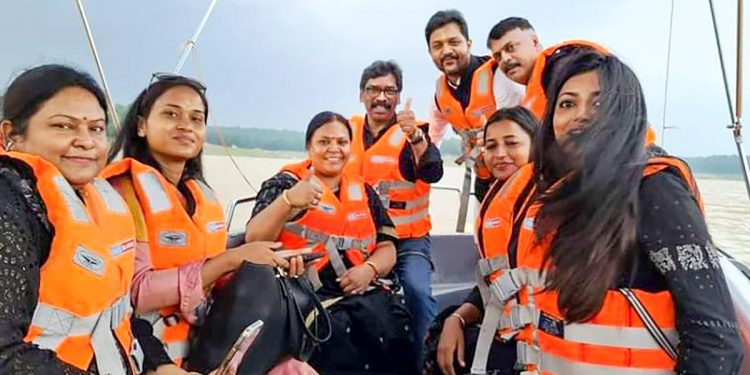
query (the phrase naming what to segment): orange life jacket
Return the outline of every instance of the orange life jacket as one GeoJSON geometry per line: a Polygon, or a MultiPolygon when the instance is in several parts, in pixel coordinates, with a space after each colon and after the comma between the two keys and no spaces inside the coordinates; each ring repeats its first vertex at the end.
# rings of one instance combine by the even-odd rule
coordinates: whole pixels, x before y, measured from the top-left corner
{"type": "MultiPolygon", "coordinates": [[[[452,126],[454,130],[461,137],[462,151],[469,149],[467,158],[473,161],[479,159],[479,150],[475,147],[478,139],[484,128],[484,123],[497,109],[494,92],[494,76],[497,65],[495,59],[491,58],[475,70],[472,76],[469,105],[464,109],[461,104],[451,93],[446,76],[444,74],[439,77],[436,83],[436,91],[435,98],[437,105],[443,116],[452,126]]],[[[481,163],[475,167],[478,177],[485,179],[490,177],[489,169],[481,163]]]]}
{"type": "Polygon", "coordinates": [[[352,148],[352,159],[346,164],[346,174],[356,174],[364,177],[364,181],[375,189],[394,224],[399,238],[415,238],[427,235],[431,229],[431,222],[429,214],[429,206],[430,184],[418,179],[414,182],[408,181],[401,175],[399,162],[400,156],[407,142],[406,137],[398,125],[391,126],[374,145],[365,150],[363,135],[366,130],[364,117],[356,116],[349,119],[353,135],[352,148]]]}
{"type": "MultiPolygon", "coordinates": [[[[543,85],[542,78],[549,58],[557,52],[561,48],[567,46],[577,45],[589,47],[599,53],[606,54],[611,53],[606,48],[596,43],[584,40],[569,40],[550,47],[542,51],[535,61],[526,89],[525,95],[523,101],[523,105],[529,109],[539,120],[543,119],[547,104],[547,99],[543,85]]],[[[654,144],[656,140],[656,134],[653,129],[649,127],[647,131],[646,144],[649,145],[654,144]]]]}
{"type": "MultiPolygon", "coordinates": [[[[347,270],[341,255],[342,251],[354,267],[363,264],[376,247],[377,231],[368,203],[368,198],[363,177],[354,174],[344,173],[340,183],[339,197],[323,183],[319,183],[323,191],[322,198],[317,206],[308,210],[298,219],[285,224],[278,238],[285,249],[298,249],[313,245],[313,251],[325,254],[315,266],[319,271],[330,262],[337,275],[341,275],[347,270]]],[[[311,162],[307,160],[302,162],[285,166],[280,170],[301,179],[308,178],[311,162]]]]}
{"type": "MultiPolygon", "coordinates": [[[[112,179],[123,176],[131,180],[144,217],[147,231],[149,252],[152,265],[155,270],[172,269],[193,262],[213,257],[226,250],[227,234],[223,208],[211,189],[203,182],[196,180],[185,181],[185,185],[195,202],[195,211],[192,216],[188,215],[181,201],[181,192],[156,169],[129,158],[108,165],[102,173],[103,178],[112,179]]],[[[170,306],[143,316],[154,324],[154,334],[166,344],[168,353],[172,359],[179,363],[188,355],[188,347],[189,324],[179,316],[179,306],[170,306]]]]}
{"type": "MultiPolygon", "coordinates": [[[[594,374],[605,373],[650,374],[670,374],[676,363],[652,336],[638,313],[622,292],[617,290],[608,291],[602,308],[594,317],[583,323],[568,323],[558,308],[557,291],[546,290],[542,262],[550,244],[548,239],[537,242],[534,231],[534,219],[541,206],[529,201],[533,195],[533,164],[523,167],[498,191],[485,215],[485,229],[489,218],[498,222],[491,230],[486,229],[478,273],[482,278],[480,288],[484,297],[489,297],[487,311],[501,312],[496,318],[493,312],[486,314],[482,329],[489,330],[497,329],[504,338],[517,333],[518,349],[518,362],[528,371],[541,374],[594,374]],[[509,253],[509,248],[515,248],[516,252],[509,253]]],[[[678,340],[674,303],[669,290],[654,293],[635,289],[626,289],[637,298],[667,338],[673,343],[678,340]]],[[[644,170],[644,178],[668,169],[677,171],[687,183],[701,208],[702,203],[690,170],[684,162],[672,157],[650,158],[644,170]]],[[[481,373],[481,364],[475,363],[475,370],[481,373]]]]}
{"type": "Polygon", "coordinates": [[[87,370],[95,357],[99,373],[124,374],[127,368],[135,374],[135,367],[129,355],[134,344],[130,328],[130,289],[135,263],[135,231],[133,221],[123,200],[105,180],[97,178],[76,192],[55,166],[40,157],[22,153],[0,151],[0,157],[14,159],[28,165],[33,171],[36,181],[36,187],[46,207],[47,216],[55,231],[47,261],[41,266],[38,302],[24,341],[33,343],[44,349],[53,350],[61,360],[81,370],[87,370]]]}

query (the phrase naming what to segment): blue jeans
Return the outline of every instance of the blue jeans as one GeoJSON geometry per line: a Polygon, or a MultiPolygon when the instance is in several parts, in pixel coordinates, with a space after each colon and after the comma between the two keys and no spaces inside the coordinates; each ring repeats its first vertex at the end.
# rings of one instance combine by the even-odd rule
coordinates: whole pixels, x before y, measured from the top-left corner
{"type": "Polygon", "coordinates": [[[431,275],[434,269],[431,259],[431,245],[429,235],[418,238],[412,238],[399,241],[397,252],[397,260],[395,271],[404,289],[406,304],[413,318],[413,330],[418,363],[420,370],[422,363],[422,348],[424,339],[430,324],[436,315],[437,304],[435,299],[432,295],[431,284],[431,275]]]}

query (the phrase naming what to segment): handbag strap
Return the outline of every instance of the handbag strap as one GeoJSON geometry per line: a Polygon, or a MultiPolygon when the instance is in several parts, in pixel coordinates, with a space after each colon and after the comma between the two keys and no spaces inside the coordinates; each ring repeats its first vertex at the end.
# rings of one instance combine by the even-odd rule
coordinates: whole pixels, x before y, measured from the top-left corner
{"type": "Polygon", "coordinates": [[[651,316],[645,307],[632,290],[625,288],[620,288],[619,291],[628,301],[644,324],[648,331],[657,343],[666,353],[672,360],[677,360],[678,354],[675,347],[651,316]]]}
{"type": "MultiPolygon", "coordinates": [[[[315,343],[320,344],[328,341],[332,334],[332,328],[330,315],[315,292],[300,278],[288,279],[290,278],[285,278],[282,283],[283,286],[288,297],[296,312],[296,315],[303,328],[305,336],[309,338],[315,343]],[[311,314],[315,314],[323,318],[323,322],[326,329],[326,334],[322,337],[315,334],[306,323],[306,318],[299,305],[298,301],[288,292],[288,288],[286,286],[286,282],[296,282],[312,301],[313,306],[313,310],[311,314]]],[[[316,319],[317,324],[318,319],[316,319]]]]}

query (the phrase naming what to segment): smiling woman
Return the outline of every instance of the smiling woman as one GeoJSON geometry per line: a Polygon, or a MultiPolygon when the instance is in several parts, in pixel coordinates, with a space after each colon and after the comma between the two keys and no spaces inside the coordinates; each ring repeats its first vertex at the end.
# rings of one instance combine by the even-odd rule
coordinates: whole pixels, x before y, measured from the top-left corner
{"type": "MultiPolygon", "coordinates": [[[[89,75],[61,65],[46,65],[27,70],[12,82],[3,98],[2,133],[6,149],[0,153],[0,285],[3,290],[0,303],[0,373],[90,374],[104,373],[121,375],[137,373],[134,364],[127,352],[133,345],[128,294],[133,273],[135,229],[123,201],[106,181],[96,177],[106,162],[107,143],[105,134],[106,108],[103,92],[89,75]],[[67,329],[61,329],[60,321],[71,322],[67,329]]],[[[150,362],[153,347],[162,355],[163,350],[155,339],[138,334],[143,322],[135,319],[133,329],[150,362]]]]}
{"type": "Polygon", "coordinates": [[[412,373],[403,371],[411,366],[414,357],[409,315],[401,297],[386,291],[378,281],[390,274],[396,262],[395,235],[394,225],[374,189],[366,183],[360,174],[345,171],[344,166],[350,157],[352,134],[349,122],[339,114],[327,111],[314,115],[306,131],[307,160],[284,166],[280,172],[264,182],[258,194],[252,217],[246,228],[246,240],[279,240],[286,249],[297,250],[312,246],[314,251],[323,255],[313,266],[321,285],[317,292],[331,313],[332,337],[311,356],[310,363],[319,373],[362,373],[362,369],[370,368],[371,373],[412,373]]]}
{"type": "Polygon", "coordinates": [[[152,82],[136,99],[130,108],[109,157],[113,160],[121,151],[124,159],[109,165],[102,174],[126,200],[136,223],[136,262],[132,293],[132,299],[137,313],[153,323],[155,334],[165,345],[171,359],[180,366],[189,355],[188,339],[190,328],[206,310],[206,295],[220,277],[237,269],[244,261],[289,269],[293,275],[302,272],[301,256],[286,260],[272,251],[277,245],[271,242],[248,243],[225,252],[227,233],[222,206],[204,179],[201,156],[205,140],[208,105],[203,84],[190,78],[174,75],[154,74],[152,82]]]}

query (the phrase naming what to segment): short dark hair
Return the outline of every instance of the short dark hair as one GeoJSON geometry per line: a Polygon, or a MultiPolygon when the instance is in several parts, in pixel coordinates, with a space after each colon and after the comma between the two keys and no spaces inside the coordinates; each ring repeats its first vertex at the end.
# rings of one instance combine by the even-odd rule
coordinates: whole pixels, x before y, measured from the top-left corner
{"type": "Polygon", "coordinates": [[[487,134],[486,129],[493,124],[505,120],[509,120],[518,124],[531,138],[533,140],[535,132],[536,132],[540,125],[538,121],[531,111],[521,105],[517,106],[499,109],[490,116],[486,123],[484,135],[484,139],[485,143],[487,134]]]}
{"type": "Polygon", "coordinates": [[[307,127],[305,137],[305,144],[306,148],[309,147],[315,132],[320,128],[328,123],[335,121],[340,122],[344,124],[347,130],[350,141],[352,138],[352,132],[351,127],[348,121],[345,117],[338,113],[330,111],[324,111],[315,115],[310,121],[307,127]]]}
{"type": "Polygon", "coordinates": [[[363,91],[367,82],[371,79],[382,77],[389,75],[393,75],[396,81],[396,85],[399,92],[403,89],[402,76],[402,71],[398,64],[393,60],[384,61],[382,60],[377,60],[367,67],[364,70],[362,74],[359,87],[361,92],[363,91]]]}
{"type": "Polygon", "coordinates": [[[502,38],[506,34],[511,31],[515,29],[526,30],[534,30],[533,26],[529,22],[527,19],[520,17],[509,17],[504,19],[492,27],[489,33],[487,40],[487,46],[489,49],[491,40],[497,40],[502,38]]]}
{"type": "MultiPolygon", "coordinates": [[[[148,118],[155,102],[169,89],[180,86],[188,87],[196,91],[204,105],[204,122],[208,120],[209,110],[208,102],[205,93],[205,86],[190,78],[179,76],[170,76],[167,78],[158,80],[152,83],[140,93],[130,107],[120,130],[112,144],[108,158],[109,163],[115,159],[121,150],[124,157],[128,157],[150,166],[161,172],[161,168],[159,164],[150,152],[146,138],[138,136],[138,126],[141,118],[148,118]]],[[[202,163],[202,150],[197,156],[187,161],[181,179],[196,179],[205,182],[202,163]]]]}
{"type": "Polygon", "coordinates": [[[426,41],[429,45],[431,34],[436,30],[448,24],[453,23],[457,24],[463,35],[469,41],[469,32],[467,23],[460,11],[453,9],[449,10],[438,11],[430,18],[425,29],[425,35],[426,41]]]}
{"type": "Polygon", "coordinates": [[[28,126],[28,121],[40,108],[43,104],[63,89],[70,87],[79,87],[85,89],[95,96],[98,103],[105,113],[105,119],[108,120],[105,94],[93,77],[87,73],[64,65],[49,64],[32,68],[24,72],[12,81],[3,97],[2,108],[2,120],[9,120],[12,124],[12,133],[7,135],[22,135],[26,133],[28,126]]]}

